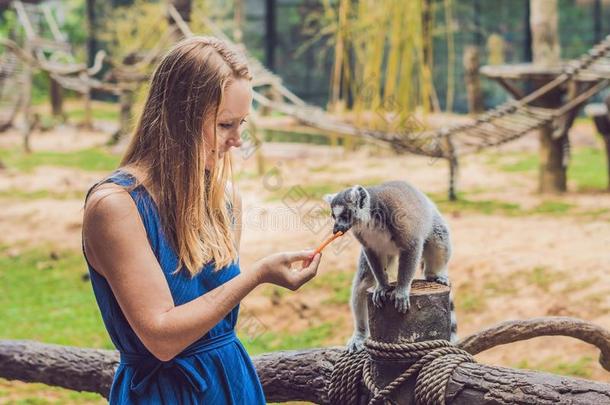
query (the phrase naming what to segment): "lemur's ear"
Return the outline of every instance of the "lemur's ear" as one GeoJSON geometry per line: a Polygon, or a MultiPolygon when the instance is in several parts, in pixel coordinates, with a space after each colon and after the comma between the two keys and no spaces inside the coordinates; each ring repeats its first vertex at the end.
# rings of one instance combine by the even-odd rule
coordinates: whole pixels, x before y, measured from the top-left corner
{"type": "Polygon", "coordinates": [[[332,201],[337,194],[337,193],[333,194],[325,194],[322,199],[330,205],[332,201]]]}
{"type": "Polygon", "coordinates": [[[356,185],[352,187],[351,192],[351,200],[355,202],[360,209],[364,208],[365,205],[369,196],[366,190],[363,186],[359,185],[356,185]]]}

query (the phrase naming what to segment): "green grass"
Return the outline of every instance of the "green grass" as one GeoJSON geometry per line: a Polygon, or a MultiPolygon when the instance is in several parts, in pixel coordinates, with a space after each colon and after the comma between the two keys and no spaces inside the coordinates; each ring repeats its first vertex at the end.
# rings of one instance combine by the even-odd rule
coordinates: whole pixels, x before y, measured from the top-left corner
{"type": "Polygon", "coordinates": [[[543,202],[529,211],[530,213],[535,214],[557,214],[555,215],[566,213],[576,206],[573,204],[557,201],[548,200],[543,202]]]}
{"type": "Polygon", "coordinates": [[[289,350],[318,347],[323,346],[328,339],[333,335],[336,325],[329,323],[322,324],[297,333],[279,333],[263,330],[259,333],[252,333],[249,337],[248,333],[239,333],[240,339],[250,355],[255,355],[274,351],[289,350]]]}
{"type": "MultiPolygon", "coordinates": [[[[43,247],[26,251],[14,257],[9,257],[8,247],[0,247],[0,307],[2,311],[0,318],[0,339],[25,339],[58,344],[84,347],[113,348],[102,321],[89,281],[83,281],[82,276],[86,269],[85,264],[80,252],[68,251],[57,251],[57,257],[51,255],[52,249],[43,247]]],[[[0,379],[0,403],[13,404],[43,404],[104,403],[100,395],[89,393],[80,393],[41,384],[14,384],[0,379]],[[9,397],[20,398],[10,401],[9,397]]]]}
{"type": "Polygon", "coordinates": [[[562,277],[557,273],[553,273],[548,269],[544,267],[534,267],[530,273],[525,276],[530,284],[535,285],[539,287],[544,291],[548,291],[551,284],[555,281],[562,277]]]}
{"type": "Polygon", "coordinates": [[[80,191],[60,192],[45,189],[33,191],[27,191],[14,188],[6,190],[0,190],[0,198],[14,200],[28,200],[47,199],[64,200],[69,199],[80,198],[84,195],[80,191]]]}
{"type": "MultiPolygon", "coordinates": [[[[473,194],[471,191],[458,193],[458,201],[450,201],[445,194],[437,193],[431,193],[427,195],[437,204],[441,212],[472,212],[487,215],[526,216],[534,215],[538,214],[543,215],[559,215],[567,213],[573,213],[577,206],[573,204],[555,200],[545,200],[533,208],[526,209],[517,203],[495,200],[483,199],[481,200],[469,198],[473,194]]],[[[593,212],[580,213],[585,216],[598,215],[604,215],[609,210],[604,209],[593,212]]]]}
{"type": "MultiPolygon", "coordinates": [[[[330,139],[327,135],[319,134],[302,133],[294,132],[270,130],[265,130],[263,133],[263,140],[266,142],[280,142],[303,143],[321,145],[330,145],[330,139]]],[[[339,144],[341,144],[341,140],[339,140],[339,144]]]]}
{"type": "Polygon", "coordinates": [[[308,284],[307,288],[311,288],[322,291],[329,291],[330,297],[323,301],[324,304],[330,304],[345,305],[349,303],[351,294],[351,281],[353,277],[353,273],[342,271],[334,271],[330,272],[327,272],[316,277],[308,284]]]}
{"type": "MultiPolygon", "coordinates": [[[[92,107],[92,118],[95,122],[97,120],[119,122],[119,109],[118,105],[108,103],[108,105],[104,105],[97,103],[92,107]]],[[[76,109],[65,108],[68,118],[69,122],[79,122],[84,120],[85,114],[85,110],[80,108],[76,109]]]]}
{"type": "Polygon", "coordinates": [[[7,248],[0,249],[0,308],[3,308],[3,315],[0,319],[0,337],[8,339],[31,339],[44,342],[84,347],[113,348],[102,321],[89,281],[83,281],[82,277],[87,269],[81,253],[74,251],[59,251],[52,258],[52,248],[41,248],[25,251],[14,257],[9,257],[7,248]]]}
{"type": "Polygon", "coordinates": [[[579,191],[600,190],[605,190],[608,183],[606,161],[605,153],[601,149],[588,148],[577,150],[569,167],[568,174],[568,179],[575,179],[579,191]]]}
{"type": "Polygon", "coordinates": [[[590,378],[592,373],[591,370],[593,359],[587,356],[584,356],[573,362],[566,362],[554,357],[546,359],[545,360],[535,364],[531,363],[527,360],[522,360],[514,366],[517,368],[535,370],[556,374],[584,378],[590,378]]]}
{"type": "Polygon", "coordinates": [[[4,405],[62,405],[85,404],[106,404],[109,402],[100,395],[95,393],[79,392],[69,390],[38,383],[18,384],[18,385],[0,378],[0,402],[4,405]],[[20,398],[18,399],[8,399],[10,398],[20,398]]]}
{"type": "Polygon", "coordinates": [[[455,304],[459,310],[463,311],[467,313],[479,313],[483,311],[487,308],[486,296],[484,294],[477,291],[464,291],[460,290],[455,299],[455,304]]]}
{"type": "MultiPolygon", "coordinates": [[[[605,190],[608,183],[606,158],[603,149],[587,147],[573,150],[567,173],[568,179],[575,182],[578,191],[605,190]]],[[[502,171],[518,173],[530,173],[533,175],[537,172],[539,165],[539,158],[537,154],[533,153],[512,153],[514,154],[492,155],[488,156],[488,164],[499,167],[502,171]],[[510,159],[510,163],[505,162],[510,159]]]]}
{"type": "Polygon", "coordinates": [[[37,151],[27,154],[21,150],[16,150],[0,149],[0,160],[7,166],[21,171],[28,172],[39,166],[55,166],[75,168],[87,171],[109,171],[115,169],[118,165],[121,157],[113,155],[101,148],[91,148],[71,152],[37,151]]]}
{"type": "Polygon", "coordinates": [[[475,212],[487,215],[497,214],[512,215],[516,215],[522,212],[522,208],[519,204],[515,203],[493,200],[471,200],[461,196],[459,196],[457,201],[449,201],[445,196],[441,197],[437,195],[431,195],[431,197],[438,206],[441,211],[460,211],[475,212]]]}

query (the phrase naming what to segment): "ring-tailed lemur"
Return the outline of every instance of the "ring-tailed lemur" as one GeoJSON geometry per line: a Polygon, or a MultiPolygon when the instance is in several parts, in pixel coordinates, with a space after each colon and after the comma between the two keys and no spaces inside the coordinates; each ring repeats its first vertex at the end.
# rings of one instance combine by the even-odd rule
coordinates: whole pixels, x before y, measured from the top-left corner
{"type": "MultiPolygon", "coordinates": [[[[436,206],[425,194],[403,181],[391,181],[373,187],[353,186],[338,193],[325,195],[324,200],[330,204],[332,216],[335,222],[333,232],[352,230],[353,234],[362,245],[357,272],[353,280],[352,287],[351,305],[355,323],[354,333],[347,344],[349,351],[359,350],[369,332],[366,298],[366,291],[376,281],[373,297],[373,303],[380,308],[388,297],[393,300],[397,310],[404,313],[408,310],[411,285],[418,267],[424,265],[424,275],[427,280],[449,285],[447,265],[451,255],[451,245],[449,228],[436,206]],[[397,267],[397,287],[391,291],[387,270],[397,267]]],[[[451,298],[451,340],[455,342],[457,326],[453,303],[451,298]]]]}

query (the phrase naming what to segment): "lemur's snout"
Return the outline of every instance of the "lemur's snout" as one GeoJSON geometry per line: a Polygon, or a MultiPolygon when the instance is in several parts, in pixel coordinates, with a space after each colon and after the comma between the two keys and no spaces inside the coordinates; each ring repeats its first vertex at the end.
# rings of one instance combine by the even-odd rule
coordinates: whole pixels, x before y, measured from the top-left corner
{"type": "Polygon", "coordinates": [[[345,233],[346,232],[350,229],[351,226],[348,224],[341,224],[337,222],[336,221],[333,227],[333,234],[339,232],[345,233]]]}

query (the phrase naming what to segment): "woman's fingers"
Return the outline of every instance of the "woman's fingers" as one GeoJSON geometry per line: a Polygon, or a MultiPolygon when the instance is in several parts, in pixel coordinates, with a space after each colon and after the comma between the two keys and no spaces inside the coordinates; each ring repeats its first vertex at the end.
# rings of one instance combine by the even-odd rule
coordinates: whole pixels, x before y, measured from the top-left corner
{"type": "Polygon", "coordinates": [[[321,259],[321,253],[317,253],[308,265],[299,271],[298,273],[301,278],[302,282],[303,283],[307,282],[315,276],[321,259]]]}
{"type": "Polygon", "coordinates": [[[314,249],[309,249],[307,250],[290,252],[286,252],[285,254],[285,258],[287,262],[292,263],[299,261],[302,261],[310,259],[313,255],[315,251],[314,249]]]}

